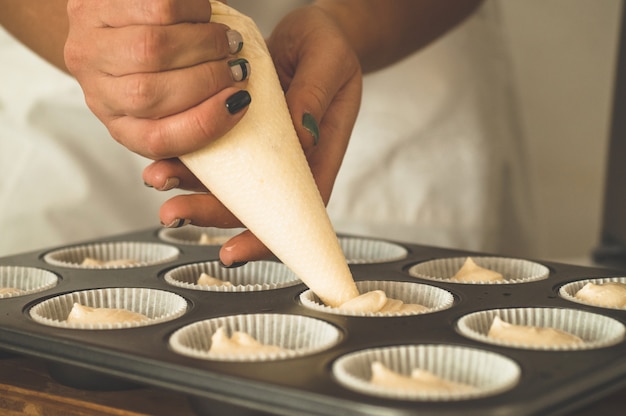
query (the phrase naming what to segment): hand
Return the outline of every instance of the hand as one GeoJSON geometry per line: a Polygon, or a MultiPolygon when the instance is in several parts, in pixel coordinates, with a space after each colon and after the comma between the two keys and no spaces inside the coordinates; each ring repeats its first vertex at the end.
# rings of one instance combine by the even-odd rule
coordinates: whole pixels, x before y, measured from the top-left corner
{"type": "MultiPolygon", "coordinates": [[[[295,127],[324,201],[328,202],[360,105],[362,78],[358,59],[343,35],[329,16],[313,5],[296,11],[283,19],[274,30],[268,42],[286,97],[295,127]],[[310,114],[314,120],[318,120],[319,140],[310,132],[315,130],[314,126],[302,124],[304,114],[310,114]]],[[[220,204],[178,160],[166,160],[153,163],[144,170],[144,181],[158,189],[170,189],[174,187],[200,192],[189,195],[179,195],[165,202],[160,211],[161,221],[167,225],[177,225],[189,222],[202,226],[233,227],[241,226],[237,219],[220,204]]],[[[268,257],[269,251],[251,233],[247,232],[230,239],[221,249],[220,258],[225,265],[268,257]]]]}
{"type": "Polygon", "coordinates": [[[241,74],[237,75],[229,64],[240,47],[241,36],[224,25],[210,23],[211,7],[208,0],[103,0],[97,1],[69,0],[67,9],[70,27],[65,49],[66,66],[82,86],[88,106],[105,125],[114,139],[133,151],[151,159],[171,158],[198,149],[227,132],[245,114],[245,107],[239,113],[231,114],[225,105],[226,101],[244,86],[241,74]]]}

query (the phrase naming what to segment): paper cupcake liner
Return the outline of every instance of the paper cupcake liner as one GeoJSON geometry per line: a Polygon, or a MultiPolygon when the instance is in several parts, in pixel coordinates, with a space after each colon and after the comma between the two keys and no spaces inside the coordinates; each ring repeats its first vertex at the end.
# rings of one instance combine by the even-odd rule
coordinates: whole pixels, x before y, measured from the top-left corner
{"type": "Polygon", "coordinates": [[[174,286],[195,290],[226,292],[237,292],[270,290],[297,285],[301,283],[300,279],[288,268],[284,264],[273,261],[256,261],[237,268],[226,268],[220,265],[220,261],[196,263],[178,267],[167,272],[164,277],[165,281],[174,286]],[[211,276],[221,280],[230,282],[232,286],[200,285],[196,283],[202,273],[206,273],[211,276]]]}
{"type": "Polygon", "coordinates": [[[32,319],[40,324],[57,327],[76,329],[94,329],[98,330],[127,328],[152,325],[173,320],[183,315],[187,309],[187,301],[179,295],[166,291],[144,288],[107,288],[74,292],[48,299],[33,306],[29,312],[32,319]],[[124,309],[145,315],[149,320],[139,322],[103,323],[84,324],[80,323],[68,323],[66,320],[75,302],[85,306],[99,308],[109,308],[124,309]]]}
{"type": "Polygon", "coordinates": [[[27,295],[47,290],[56,286],[58,279],[57,275],[49,271],[32,267],[10,266],[0,266],[0,288],[9,289],[16,289],[19,291],[7,293],[0,293],[0,299],[3,299],[27,295]]]}
{"type": "Polygon", "coordinates": [[[220,246],[233,237],[244,231],[244,228],[238,228],[226,229],[211,227],[201,227],[192,225],[188,225],[180,228],[164,228],[159,231],[158,235],[161,240],[168,242],[177,244],[198,245],[211,245],[220,246]]]}
{"type": "Polygon", "coordinates": [[[578,303],[609,309],[626,310],[626,307],[619,307],[589,302],[578,298],[574,295],[588,283],[599,284],[610,283],[608,282],[626,284],[626,277],[608,277],[606,278],[592,278],[573,282],[563,285],[559,290],[559,295],[566,300],[578,303]]]}
{"type": "Polygon", "coordinates": [[[408,252],[406,248],[398,244],[388,242],[380,240],[352,237],[340,237],[339,242],[348,263],[349,264],[366,264],[388,262],[401,260],[406,257],[408,252]]]}
{"type": "Polygon", "coordinates": [[[601,348],[617,344],[623,340],[625,331],[624,325],[617,320],[601,315],[573,309],[549,308],[532,308],[512,308],[487,310],[473,313],[460,318],[457,324],[458,331],[464,336],[481,342],[508,347],[528,349],[558,351],[567,350],[585,350],[601,348]],[[577,336],[583,340],[581,344],[565,345],[531,345],[496,339],[487,336],[490,327],[496,315],[509,324],[554,328],[577,336]]]}
{"type": "Polygon", "coordinates": [[[318,319],[296,315],[274,314],[251,314],[247,315],[238,315],[216,318],[197,322],[184,327],[178,330],[170,337],[169,344],[175,353],[205,360],[232,361],[239,362],[280,360],[313,354],[331,348],[341,340],[342,334],[339,329],[327,322],[318,319]],[[216,354],[210,352],[212,335],[223,326],[229,335],[236,331],[245,332],[264,345],[273,345],[286,349],[282,352],[239,355],[216,354]]]}
{"type": "Polygon", "coordinates": [[[450,308],[453,304],[454,300],[454,296],[449,292],[443,289],[424,284],[410,282],[388,281],[359,281],[355,284],[360,293],[364,293],[375,290],[383,290],[388,297],[400,300],[407,304],[419,304],[428,308],[426,311],[409,313],[391,312],[383,313],[377,312],[373,313],[368,311],[368,313],[343,310],[325,305],[311,289],[307,290],[300,295],[300,300],[303,306],[312,309],[332,314],[352,316],[375,317],[388,317],[413,315],[436,312],[450,308]]]}
{"type": "Polygon", "coordinates": [[[499,354],[472,348],[448,345],[435,345],[406,345],[369,349],[347,354],[339,358],[333,363],[332,372],[337,381],[344,387],[364,394],[393,399],[423,401],[444,401],[474,399],[498,394],[514,387],[520,378],[520,368],[514,361],[499,354]],[[416,368],[428,371],[448,381],[465,384],[474,387],[471,391],[446,392],[442,391],[409,391],[378,386],[371,383],[371,364],[378,361],[391,370],[407,376],[416,368]]]}
{"type": "Polygon", "coordinates": [[[464,257],[457,257],[436,259],[417,264],[411,267],[408,272],[411,276],[423,279],[458,284],[512,284],[525,283],[545,279],[549,276],[549,269],[545,266],[538,263],[522,259],[498,257],[489,257],[481,256],[471,257],[478,266],[494,271],[498,272],[503,275],[504,281],[480,282],[462,282],[450,280],[459,270],[463,265],[468,256],[464,257]]]}
{"type": "Polygon", "coordinates": [[[176,247],[164,244],[155,243],[135,242],[121,241],[123,242],[113,242],[90,244],[60,249],[47,253],[44,257],[44,261],[51,265],[75,268],[102,269],[111,269],[143,267],[151,265],[165,263],[173,260],[177,258],[180,252],[176,247]],[[132,261],[128,264],[108,265],[82,265],[81,263],[88,258],[95,259],[103,262],[121,260],[127,260],[132,261]]]}

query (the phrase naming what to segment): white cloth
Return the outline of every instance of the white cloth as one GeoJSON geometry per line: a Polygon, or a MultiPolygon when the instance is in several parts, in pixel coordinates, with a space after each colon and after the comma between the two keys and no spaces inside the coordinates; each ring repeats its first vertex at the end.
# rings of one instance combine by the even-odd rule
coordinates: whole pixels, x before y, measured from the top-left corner
{"type": "Polygon", "coordinates": [[[525,169],[525,152],[516,117],[514,90],[497,2],[486,2],[475,15],[433,44],[391,67],[367,76],[364,81],[364,98],[357,123],[329,205],[329,212],[338,231],[434,245],[502,253],[528,254],[527,235],[531,216],[525,169]]]}
{"type": "MultiPolygon", "coordinates": [[[[514,100],[508,75],[507,53],[498,24],[497,3],[487,2],[475,16],[428,48],[383,71],[367,76],[360,115],[329,205],[330,216],[339,231],[412,242],[504,253],[524,254],[529,215],[521,140],[515,121],[514,100]]],[[[0,169],[0,256],[150,227],[158,224],[158,207],[168,196],[142,186],[141,171],[148,161],[132,154],[111,139],[106,130],[84,105],[81,89],[72,78],[54,69],[5,34],[0,32],[0,169]]],[[[254,16],[255,10],[243,10],[254,16]]]]}
{"type": "Polygon", "coordinates": [[[114,141],[103,126],[86,107],[80,88],[74,79],[50,66],[16,41],[0,28],[0,166],[2,173],[0,184],[0,255],[6,255],[142,229],[159,225],[158,209],[165,196],[143,185],[141,171],[148,161],[130,152],[114,141]]]}

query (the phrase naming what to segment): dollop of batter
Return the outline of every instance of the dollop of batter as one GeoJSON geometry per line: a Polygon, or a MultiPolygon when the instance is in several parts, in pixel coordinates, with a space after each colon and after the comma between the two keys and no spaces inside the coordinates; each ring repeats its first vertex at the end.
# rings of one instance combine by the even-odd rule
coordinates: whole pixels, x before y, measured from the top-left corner
{"type": "Polygon", "coordinates": [[[495,271],[478,266],[471,257],[467,257],[462,267],[458,270],[456,274],[449,279],[460,282],[492,282],[505,280],[502,274],[495,271]]]}
{"type": "Polygon", "coordinates": [[[234,331],[230,338],[223,327],[219,327],[211,338],[211,346],[209,352],[215,354],[233,356],[267,354],[283,352],[287,350],[278,346],[272,345],[266,345],[256,340],[255,338],[244,332],[234,331]]]}
{"type": "Polygon", "coordinates": [[[621,308],[626,307],[626,284],[617,282],[609,282],[598,284],[596,284],[589,282],[578,291],[575,295],[576,298],[589,303],[600,306],[621,308]]]}
{"type": "Polygon", "coordinates": [[[232,286],[232,283],[227,281],[222,280],[209,275],[209,274],[203,272],[197,280],[196,284],[198,285],[215,286],[232,286]]]}
{"type": "Polygon", "coordinates": [[[67,318],[68,323],[94,324],[97,323],[112,323],[139,322],[148,320],[148,317],[140,313],[130,311],[125,309],[107,308],[95,308],[82,305],[75,302],[67,318]]]}
{"type": "Polygon", "coordinates": [[[384,366],[382,363],[376,361],[371,364],[372,376],[370,382],[375,385],[386,388],[418,392],[435,392],[446,393],[469,392],[476,389],[471,385],[450,381],[442,378],[428,371],[419,368],[413,369],[409,376],[398,373],[384,366]]]}
{"type": "Polygon", "coordinates": [[[2,287],[4,288],[0,288],[0,295],[15,295],[23,293],[24,291],[18,288],[10,287],[2,287]]]}
{"type": "Polygon", "coordinates": [[[99,267],[106,266],[110,267],[123,266],[133,265],[139,263],[135,260],[131,259],[117,259],[105,261],[106,260],[101,260],[89,257],[83,259],[80,265],[88,267],[99,267]]]}
{"type": "Polygon", "coordinates": [[[419,304],[407,304],[400,300],[387,297],[384,291],[380,290],[374,290],[360,295],[340,305],[338,309],[354,312],[387,313],[408,313],[421,312],[427,310],[427,307],[419,304]]]}
{"type": "Polygon", "coordinates": [[[559,346],[579,344],[584,341],[580,338],[567,332],[553,328],[518,325],[511,324],[496,316],[488,332],[488,336],[495,339],[531,346],[559,346]]]}

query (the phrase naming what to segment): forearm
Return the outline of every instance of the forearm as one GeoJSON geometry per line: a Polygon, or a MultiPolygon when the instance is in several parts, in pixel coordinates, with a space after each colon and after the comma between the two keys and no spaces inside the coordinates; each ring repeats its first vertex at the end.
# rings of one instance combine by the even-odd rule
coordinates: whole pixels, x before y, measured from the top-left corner
{"type": "Polygon", "coordinates": [[[66,8],[67,0],[0,0],[0,24],[18,40],[55,66],[67,72],[64,61],[63,50],[68,31],[68,22],[66,8]]]}
{"type": "Polygon", "coordinates": [[[370,72],[384,67],[429,44],[464,20],[468,16],[481,4],[482,0],[456,0],[452,1],[430,0],[317,0],[315,4],[331,15],[342,29],[358,55],[364,72],[370,72]]]}

